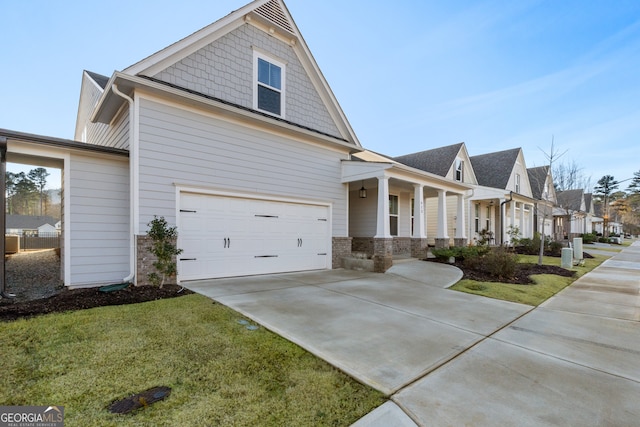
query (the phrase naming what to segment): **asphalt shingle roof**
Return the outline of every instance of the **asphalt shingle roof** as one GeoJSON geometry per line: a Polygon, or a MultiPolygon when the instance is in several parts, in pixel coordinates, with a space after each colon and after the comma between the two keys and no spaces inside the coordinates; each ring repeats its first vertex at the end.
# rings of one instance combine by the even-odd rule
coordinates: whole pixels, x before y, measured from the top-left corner
{"type": "Polygon", "coordinates": [[[41,226],[45,224],[49,224],[53,226],[59,221],[50,216],[31,216],[23,215],[8,214],[6,217],[6,229],[21,229],[34,230],[41,226]]]}
{"type": "Polygon", "coordinates": [[[88,75],[104,90],[109,80],[109,78],[103,75],[98,74],[87,70],[85,70],[88,75]]]}
{"type": "Polygon", "coordinates": [[[461,143],[452,145],[433,149],[396,157],[393,160],[411,167],[441,176],[446,176],[457,156],[463,144],[461,143]]]}
{"type": "Polygon", "coordinates": [[[539,167],[528,168],[527,170],[533,198],[537,200],[541,200],[545,189],[545,184],[549,169],[549,166],[543,166],[539,167]]]}
{"type": "Polygon", "coordinates": [[[575,211],[581,211],[581,208],[584,191],[583,189],[573,189],[571,190],[567,190],[557,193],[557,203],[561,208],[568,209],[575,211]]]}
{"type": "Polygon", "coordinates": [[[519,148],[469,157],[479,185],[495,188],[506,189],[508,183],[520,150],[519,148]]]}

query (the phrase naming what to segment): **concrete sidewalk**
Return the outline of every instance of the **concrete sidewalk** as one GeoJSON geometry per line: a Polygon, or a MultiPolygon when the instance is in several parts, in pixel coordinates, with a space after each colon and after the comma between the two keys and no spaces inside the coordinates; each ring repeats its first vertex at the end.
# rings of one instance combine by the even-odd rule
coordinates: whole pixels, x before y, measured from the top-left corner
{"type": "Polygon", "coordinates": [[[640,245],[636,244],[613,257],[538,308],[465,294],[444,289],[460,279],[460,271],[452,267],[422,261],[404,262],[395,265],[385,274],[338,270],[212,280],[187,283],[187,287],[230,307],[315,354],[359,380],[391,396],[391,400],[357,422],[354,426],[531,425],[635,425],[640,417],[640,371],[638,360],[640,353],[640,296],[640,245]]]}
{"type": "Polygon", "coordinates": [[[640,418],[640,275],[640,244],[636,243],[610,259],[540,306],[434,372],[394,395],[391,399],[421,425],[439,426],[443,425],[598,426],[606,425],[625,426],[638,425],[640,418]]]}

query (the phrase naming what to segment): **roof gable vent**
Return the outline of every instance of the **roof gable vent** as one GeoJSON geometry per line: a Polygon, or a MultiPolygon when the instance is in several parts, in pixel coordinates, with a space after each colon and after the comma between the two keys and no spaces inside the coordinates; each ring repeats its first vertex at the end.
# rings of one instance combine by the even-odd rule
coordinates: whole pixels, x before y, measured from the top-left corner
{"type": "Polygon", "coordinates": [[[295,33],[292,25],[289,21],[286,15],[280,6],[279,2],[276,0],[270,0],[270,1],[259,7],[254,10],[255,13],[270,21],[291,33],[295,33]]]}

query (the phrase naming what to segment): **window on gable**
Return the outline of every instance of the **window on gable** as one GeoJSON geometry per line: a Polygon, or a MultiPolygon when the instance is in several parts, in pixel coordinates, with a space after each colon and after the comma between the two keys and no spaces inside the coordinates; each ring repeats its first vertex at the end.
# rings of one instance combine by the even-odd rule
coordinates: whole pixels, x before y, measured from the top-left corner
{"type": "Polygon", "coordinates": [[[284,116],[284,91],[285,69],[283,64],[256,53],[255,55],[256,81],[254,100],[254,107],[258,110],[270,113],[279,116],[284,116]]]}
{"type": "Polygon", "coordinates": [[[516,193],[520,193],[520,176],[521,175],[517,174],[515,176],[515,191],[516,193]]]}
{"type": "Polygon", "coordinates": [[[455,179],[456,181],[463,182],[464,178],[464,161],[460,159],[456,159],[455,166],[455,179]]]}

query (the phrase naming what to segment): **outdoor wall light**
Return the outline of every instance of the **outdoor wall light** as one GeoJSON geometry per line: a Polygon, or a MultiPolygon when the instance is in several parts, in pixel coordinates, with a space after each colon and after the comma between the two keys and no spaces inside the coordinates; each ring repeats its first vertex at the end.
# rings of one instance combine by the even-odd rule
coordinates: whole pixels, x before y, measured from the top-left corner
{"type": "Polygon", "coordinates": [[[359,191],[359,198],[367,198],[367,191],[362,182],[362,186],[360,190],[359,191]]]}

